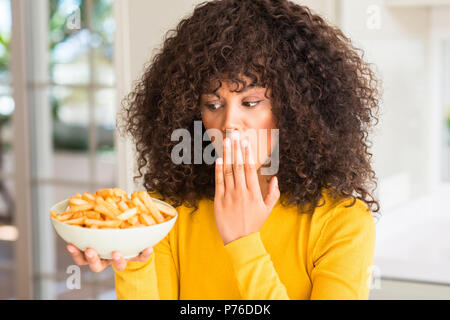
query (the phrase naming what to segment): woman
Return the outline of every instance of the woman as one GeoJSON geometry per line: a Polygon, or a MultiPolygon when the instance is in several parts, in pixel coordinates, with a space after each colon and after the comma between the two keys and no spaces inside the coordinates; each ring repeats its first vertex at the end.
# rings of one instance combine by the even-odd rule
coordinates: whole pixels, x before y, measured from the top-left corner
{"type": "MultiPolygon", "coordinates": [[[[376,181],[370,162],[367,139],[379,102],[378,83],[368,64],[361,59],[348,38],[306,7],[283,0],[220,0],[199,4],[190,17],[183,19],[148,66],[140,81],[125,101],[122,127],[133,137],[138,155],[139,175],[147,191],[176,207],[179,214],[176,224],[167,236],[153,248],[145,249],[138,258],[127,260],[118,252],[114,252],[112,260],[101,260],[92,248],[82,252],[71,245],[67,246],[77,264],[89,264],[96,273],[112,264],[115,271],[116,292],[119,299],[368,299],[375,241],[375,225],[371,213],[380,210],[367,185],[376,181]],[[187,129],[194,141],[197,137],[194,128],[195,121],[201,121],[203,131],[220,133],[219,138],[210,136],[216,151],[216,162],[209,164],[204,161],[174,161],[174,148],[179,142],[170,138],[176,129],[187,129]],[[264,172],[269,155],[279,167],[264,172]],[[222,139],[235,131],[228,148],[222,139]],[[280,133],[274,142],[270,131],[280,133]],[[264,129],[268,132],[260,134],[258,129],[264,129]],[[250,132],[258,132],[256,139],[250,132]],[[272,157],[277,150],[279,157],[272,157]]],[[[204,144],[200,134],[200,143],[203,151],[204,144]]]]}

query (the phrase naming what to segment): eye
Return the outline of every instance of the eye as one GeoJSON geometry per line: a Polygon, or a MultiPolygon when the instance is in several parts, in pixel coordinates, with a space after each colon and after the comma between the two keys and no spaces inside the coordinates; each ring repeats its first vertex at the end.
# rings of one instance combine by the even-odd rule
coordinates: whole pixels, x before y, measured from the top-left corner
{"type": "Polygon", "coordinates": [[[208,109],[213,111],[218,109],[219,108],[214,106],[220,106],[220,104],[205,104],[205,107],[209,108],[208,109]]]}
{"type": "Polygon", "coordinates": [[[244,106],[245,105],[251,108],[253,107],[260,102],[262,101],[255,101],[253,102],[244,102],[244,106]],[[255,105],[252,105],[253,104],[255,105]]]}
{"type": "MultiPolygon", "coordinates": [[[[210,110],[213,111],[218,110],[216,109],[220,108],[220,104],[205,104],[204,106],[210,110]]],[[[244,106],[251,108],[255,107],[258,103],[262,101],[262,100],[258,101],[243,102],[244,106]]]]}

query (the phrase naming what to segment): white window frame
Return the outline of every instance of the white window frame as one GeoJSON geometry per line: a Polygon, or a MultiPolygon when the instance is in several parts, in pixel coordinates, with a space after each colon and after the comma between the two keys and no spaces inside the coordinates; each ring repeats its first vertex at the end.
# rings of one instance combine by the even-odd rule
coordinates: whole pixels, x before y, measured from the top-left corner
{"type": "MultiPolygon", "coordinates": [[[[116,75],[121,75],[116,77],[116,96],[117,110],[121,111],[121,101],[131,90],[132,78],[130,32],[130,12],[129,8],[130,4],[128,0],[114,0],[114,17],[116,25],[115,34],[115,67],[116,75]]],[[[133,178],[136,174],[135,160],[136,150],[129,138],[120,136],[116,133],[115,138],[115,142],[117,158],[118,186],[128,192],[139,190],[138,184],[134,183],[133,178]]]]}
{"type": "Polygon", "coordinates": [[[430,96],[430,121],[429,125],[430,131],[430,139],[428,156],[429,160],[430,184],[432,192],[450,191],[450,182],[444,182],[442,178],[442,169],[444,165],[449,165],[444,163],[444,158],[442,154],[443,138],[443,130],[445,129],[442,123],[443,109],[442,72],[442,67],[443,63],[442,54],[442,42],[445,40],[450,40],[450,6],[444,6],[440,7],[430,7],[430,27],[429,31],[430,47],[429,56],[430,66],[429,70],[430,96]]]}
{"type": "Polygon", "coordinates": [[[33,295],[34,282],[33,277],[32,227],[31,184],[31,157],[29,137],[29,120],[27,95],[22,93],[29,91],[27,89],[26,62],[27,60],[26,51],[26,0],[11,1],[12,21],[10,73],[12,77],[13,96],[15,103],[15,109],[12,116],[13,138],[13,149],[14,155],[20,155],[20,157],[15,157],[14,178],[14,188],[22,192],[14,192],[14,221],[19,233],[18,239],[15,243],[14,257],[15,261],[15,294],[18,299],[31,299],[33,295]]]}

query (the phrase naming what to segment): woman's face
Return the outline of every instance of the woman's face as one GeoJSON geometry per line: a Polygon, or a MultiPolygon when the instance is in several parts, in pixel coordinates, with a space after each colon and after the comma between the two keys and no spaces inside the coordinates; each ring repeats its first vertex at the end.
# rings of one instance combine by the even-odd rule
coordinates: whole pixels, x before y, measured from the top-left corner
{"type": "MultiPolygon", "coordinates": [[[[276,125],[275,118],[271,109],[270,90],[268,90],[269,99],[265,97],[266,88],[262,87],[247,87],[246,91],[238,92],[230,92],[233,90],[239,89],[235,83],[222,82],[222,87],[216,92],[220,98],[213,94],[203,94],[201,97],[201,110],[203,123],[206,130],[215,129],[221,132],[222,138],[231,137],[231,132],[235,130],[239,131],[241,140],[245,137],[249,139],[255,162],[258,169],[263,164],[270,155],[273,148],[273,145],[271,149],[271,129],[276,129],[276,125]]],[[[218,154],[222,157],[222,150],[223,141],[216,141],[215,137],[210,135],[211,139],[218,154]]],[[[248,78],[243,78],[249,84],[248,78]]]]}

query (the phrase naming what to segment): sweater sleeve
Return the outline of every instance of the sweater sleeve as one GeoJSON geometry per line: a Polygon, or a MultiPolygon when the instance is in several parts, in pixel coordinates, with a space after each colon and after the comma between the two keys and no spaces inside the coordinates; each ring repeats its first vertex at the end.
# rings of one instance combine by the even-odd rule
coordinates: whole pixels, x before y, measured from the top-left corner
{"type": "Polygon", "coordinates": [[[321,231],[312,255],[313,263],[313,268],[310,275],[312,283],[311,299],[331,300],[358,299],[369,299],[371,269],[373,261],[376,231],[374,219],[364,202],[358,199],[353,206],[347,208],[343,205],[348,205],[352,201],[339,203],[329,215],[321,231]]]}
{"type": "Polygon", "coordinates": [[[225,250],[230,258],[237,278],[237,282],[241,296],[246,300],[286,300],[290,299],[287,293],[285,286],[281,282],[272,262],[269,254],[266,250],[260,236],[260,232],[256,232],[235,240],[225,245],[225,250]]]}
{"type": "Polygon", "coordinates": [[[179,289],[178,274],[170,246],[169,239],[170,233],[154,247],[154,251],[146,262],[129,261],[125,270],[119,271],[113,266],[115,273],[115,285],[117,298],[120,300],[141,300],[145,299],[154,300],[165,299],[176,300],[179,296],[179,289]]]}

